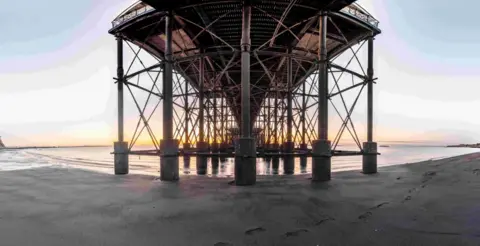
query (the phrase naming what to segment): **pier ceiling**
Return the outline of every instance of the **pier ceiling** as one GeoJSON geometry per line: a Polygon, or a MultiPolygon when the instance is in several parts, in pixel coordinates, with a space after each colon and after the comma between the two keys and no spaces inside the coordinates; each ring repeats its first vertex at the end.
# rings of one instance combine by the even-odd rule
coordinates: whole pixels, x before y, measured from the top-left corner
{"type": "MultiPolygon", "coordinates": [[[[352,46],[380,33],[377,20],[352,0],[251,0],[251,25],[250,29],[251,51],[250,79],[251,83],[251,118],[253,122],[260,110],[262,104],[266,98],[284,97],[307,78],[316,71],[319,54],[319,21],[322,14],[328,14],[327,33],[327,53],[330,60],[352,46]],[[292,57],[292,85],[288,86],[287,60],[292,57]]],[[[200,84],[199,59],[205,59],[204,87],[205,93],[224,98],[238,120],[240,119],[241,69],[242,8],[243,0],[142,0],[127,9],[112,22],[111,34],[119,36],[135,44],[161,60],[164,60],[165,40],[165,16],[169,11],[173,16],[173,51],[174,69],[185,77],[192,86],[198,90],[200,84]]]]}

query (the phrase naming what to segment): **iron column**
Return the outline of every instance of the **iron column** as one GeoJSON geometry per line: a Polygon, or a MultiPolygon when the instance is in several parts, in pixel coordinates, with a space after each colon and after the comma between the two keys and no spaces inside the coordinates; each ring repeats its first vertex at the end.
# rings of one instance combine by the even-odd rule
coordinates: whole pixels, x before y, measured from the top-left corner
{"type": "Polygon", "coordinates": [[[328,139],[328,72],[327,68],[328,64],[328,60],[326,43],[327,39],[327,13],[323,12],[319,18],[319,45],[318,68],[319,75],[318,86],[319,91],[318,104],[319,111],[318,116],[318,134],[319,138],[313,145],[312,181],[315,182],[327,181],[331,179],[331,149],[330,142],[328,139]]]}
{"type": "Polygon", "coordinates": [[[302,104],[301,121],[302,127],[302,140],[301,149],[303,150],[307,150],[306,137],[306,112],[307,108],[306,103],[306,81],[303,81],[302,86],[303,95],[302,96],[302,104]]]}
{"type": "Polygon", "coordinates": [[[117,79],[118,101],[118,142],[114,142],[114,173],[117,175],[123,175],[128,174],[129,170],[128,159],[128,143],[124,141],[124,109],[123,90],[124,80],[123,57],[123,40],[121,36],[116,36],[117,42],[117,79]]]}
{"type": "MultiPolygon", "coordinates": [[[[290,55],[287,59],[287,142],[291,142],[293,141],[292,137],[293,119],[293,112],[292,105],[293,95],[292,86],[293,74],[292,70],[293,65],[291,56],[290,55]]],[[[288,52],[289,56],[291,53],[291,47],[288,52]]]]}
{"type": "MultiPolygon", "coordinates": [[[[293,90],[292,92],[293,84],[293,63],[291,55],[293,49],[289,48],[288,53],[289,55],[287,59],[287,120],[287,133],[286,140],[284,144],[284,152],[289,153],[293,153],[294,145],[292,133],[293,123],[293,110],[292,106],[293,102],[293,90]]],[[[294,157],[289,155],[284,157],[284,174],[294,174],[294,157]]]]}
{"type": "Polygon", "coordinates": [[[367,113],[368,117],[367,122],[367,142],[363,144],[363,153],[364,151],[362,169],[364,174],[372,174],[377,173],[377,143],[373,141],[373,80],[374,72],[373,63],[374,39],[373,34],[368,40],[368,60],[367,77],[368,83],[367,100],[367,113]]]}
{"type": "Polygon", "coordinates": [[[118,141],[123,143],[124,139],[124,103],[123,92],[124,80],[123,57],[123,39],[119,36],[117,36],[117,75],[118,81],[117,81],[118,103],[118,141]]]}
{"type": "Polygon", "coordinates": [[[251,26],[251,6],[249,0],[244,0],[242,12],[242,30],[241,51],[241,137],[236,145],[235,158],[235,181],[236,185],[253,185],[256,181],[256,151],[255,140],[251,137],[251,133],[250,96],[250,68],[251,46],[250,32],[251,26]]]}
{"type": "Polygon", "coordinates": [[[199,62],[199,139],[200,143],[205,141],[204,132],[204,81],[204,58],[205,57],[201,56],[199,62]]]}
{"type": "Polygon", "coordinates": [[[373,37],[371,37],[368,41],[368,66],[367,70],[368,84],[368,96],[367,94],[368,100],[368,120],[367,139],[368,143],[373,141],[373,72],[374,74],[373,67],[373,37]]]}
{"type": "MultiPolygon", "coordinates": [[[[205,115],[204,93],[205,71],[205,58],[203,55],[204,51],[205,50],[201,49],[201,54],[199,62],[199,112],[198,116],[199,126],[199,140],[196,145],[198,153],[206,153],[208,150],[208,144],[205,140],[205,123],[204,119],[205,115]]],[[[207,158],[204,156],[197,155],[196,160],[196,167],[198,175],[205,175],[207,171],[207,158]]]]}
{"type": "Polygon", "coordinates": [[[250,63],[251,41],[250,37],[251,13],[251,6],[247,6],[247,1],[245,1],[243,9],[243,19],[241,49],[242,49],[241,58],[241,106],[242,110],[241,119],[241,134],[243,138],[247,138],[251,137],[250,100],[250,63]]]}
{"type": "Polygon", "coordinates": [[[187,80],[184,80],[185,84],[185,99],[184,97],[185,103],[185,109],[184,107],[185,113],[185,133],[184,131],[185,137],[184,150],[190,148],[189,129],[189,115],[190,111],[189,109],[188,90],[188,84],[187,80]]]}
{"type": "Polygon", "coordinates": [[[173,139],[173,64],[172,43],[173,15],[171,11],[169,11],[166,16],[165,21],[165,33],[166,37],[165,54],[165,66],[163,74],[163,139],[160,144],[161,158],[160,179],[166,181],[175,181],[179,179],[178,154],[178,141],[173,139]]]}

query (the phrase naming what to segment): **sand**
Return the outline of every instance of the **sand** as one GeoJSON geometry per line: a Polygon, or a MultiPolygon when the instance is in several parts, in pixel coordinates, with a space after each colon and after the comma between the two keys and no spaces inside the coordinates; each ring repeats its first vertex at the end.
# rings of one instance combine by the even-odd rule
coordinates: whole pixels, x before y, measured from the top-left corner
{"type": "Polygon", "coordinates": [[[18,171],[0,172],[0,246],[13,245],[164,245],[168,246],[183,245],[412,245],[480,245],[480,153],[441,160],[381,168],[379,174],[366,176],[358,172],[334,173],[332,182],[320,184],[310,184],[309,176],[259,177],[257,186],[251,187],[236,187],[228,184],[229,180],[203,177],[183,177],[179,183],[164,183],[147,176],[131,175],[122,177],[75,169],[57,168],[52,167],[18,171]]]}

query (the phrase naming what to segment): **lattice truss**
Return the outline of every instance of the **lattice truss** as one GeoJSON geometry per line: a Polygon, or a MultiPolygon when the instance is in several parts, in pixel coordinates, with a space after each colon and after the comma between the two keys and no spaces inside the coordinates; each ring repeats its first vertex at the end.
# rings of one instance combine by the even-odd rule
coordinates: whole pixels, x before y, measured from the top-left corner
{"type": "MultiPolygon", "coordinates": [[[[265,25],[274,25],[273,33],[262,33],[257,30],[255,34],[266,38],[252,40],[251,67],[251,115],[253,128],[258,130],[257,141],[258,145],[280,144],[286,141],[288,124],[288,102],[292,102],[292,136],[296,146],[303,144],[309,145],[317,139],[318,107],[318,56],[319,36],[304,30],[298,32],[297,28],[308,23],[308,30],[319,30],[318,13],[297,22],[293,23],[284,22],[292,5],[281,12],[266,11],[260,6],[255,6],[251,16],[260,15],[265,19],[265,25]],[[276,39],[293,39],[292,48],[276,46],[276,39]]],[[[226,22],[230,19],[238,19],[241,14],[237,8],[223,10],[222,14],[208,23],[199,23],[183,17],[181,12],[175,13],[173,45],[174,55],[173,95],[174,111],[174,137],[182,143],[194,144],[199,141],[201,115],[200,110],[203,106],[203,123],[207,142],[230,142],[240,122],[240,41],[241,30],[230,30],[232,34],[228,40],[217,35],[212,27],[219,29],[219,24],[226,22]],[[201,35],[209,35],[216,45],[207,49],[198,49],[194,44],[201,35]],[[181,23],[186,23],[197,28],[199,32],[192,34],[186,34],[181,23]]],[[[368,82],[367,72],[363,64],[367,64],[365,45],[368,35],[350,37],[341,30],[334,19],[328,16],[328,28],[334,29],[337,35],[329,34],[327,45],[330,52],[328,69],[330,112],[330,122],[337,122],[330,127],[330,138],[334,151],[341,141],[350,141],[362,149],[358,128],[352,119],[353,113],[368,82]]],[[[158,22],[146,27],[152,29],[143,42],[126,38],[125,45],[131,54],[124,56],[131,58],[125,73],[124,83],[139,114],[139,118],[133,126],[130,143],[130,150],[141,139],[147,136],[158,151],[162,135],[161,122],[162,83],[162,55],[147,46],[145,41],[155,38],[161,38],[163,34],[158,36],[158,29],[163,29],[163,18],[158,18],[158,22]]]]}

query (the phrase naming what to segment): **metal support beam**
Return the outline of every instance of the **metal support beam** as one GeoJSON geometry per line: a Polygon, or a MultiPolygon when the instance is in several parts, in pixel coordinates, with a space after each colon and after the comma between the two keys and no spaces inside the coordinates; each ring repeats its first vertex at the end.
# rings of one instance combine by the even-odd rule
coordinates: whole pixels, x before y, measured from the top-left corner
{"type": "Polygon", "coordinates": [[[188,95],[188,91],[189,89],[187,80],[184,80],[185,86],[185,99],[184,97],[185,103],[185,108],[184,106],[185,114],[185,130],[184,128],[185,134],[185,143],[186,145],[190,144],[189,133],[189,125],[190,115],[188,95]]]}
{"type": "MultiPolygon", "coordinates": [[[[293,111],[292,107],[293,101],[293,71],[293,65],[292,58],[289,56],[287,59],[287,91],[288,89],[287,96],[287,142],[292,142],[293,140],[292,136],[293,120],[293,111]]],[[[291,53],[291,49],[289,49],[289,54],[291,53]]]]}
{"type": "Polygon", "coordinates": [[[205,130],[204,123],[204,113],[205,109],[204,98],[204,90],[205,76],[204,72],[205,66],[205,59],[202,55],[199,60],[199,71],[200,75],[199,76],[199,109],[199,142],[203,142],[205,141],[205,137],[204,128],[205,130]]]}
{"type": "Polygon", "coordinates": [[[250,68],[251,46],[250,32],[251,28],[251,6],[249,0],[244,0],[242,12],[242,30],[241,51],[241,131],[241,137],[238,141],[235,152],[235,181],[236,185],[254,185],[256,182],[256,150],[255,141],[251,136],[251,128],[252,124],[250,112],[250,68]]]}
{"type": "Polygon", "coordinates": [[[165,68],[163,72],[163,94],[164,98],[163,103],[163,139],[173,139],[173,67],[172,44],[172,28],[173,18],[170,14],[166,16],[166,37],[165,60],[165,68]]]}
{"type": "Polygon", "coordinates": [[[250,98],[250,64],[251,42],[250,36],[251,20],[251,7],[246,5],[243,9],[243,25],[242,29],[241,54],[241,119],[241,131],[242,137],[247,138],[251,137],[251,131],[250,98]]]}
{"type": "Polygon", "coordinates": [[[129,170],[128,161],[128,143],[124,141],[124,109],[123,88],[125,80],[124,76],[123,59],[123,40],[121,36],[117,36],[117,76],[118,80],[117,82],[118,104],[118,142],[114,142],[114,173],[117,175],[123,175],[128,174],[129,170]]]}
{"type": "Polygon", "coordinates": [[[173,99],[173,67],[172,44],[172,31],[174,18],[172,12],[168,12],[165,18],[165,33],[166,37],[165,58],[165,64],[163,72],[163,139],[160,144],[161,159],[160,162],[161,165],[160,170],[160,179],[164,181],[177,181],[179,178],[178,151],[178,140],[173,139],[174,135],[173,130],[174,132],[173,99]]]}
{"type": "Polygon", "coordinates": [[[377,173],[377,143],[373,141],[373,87],[374,69],[373,65],[374,39],[373,34],[368,41],[368,53],[367,84],[368,88],[367,95],[367,130],[367,142],[363,144],[363,162],[362,167],[363,173],[368,174],[372,174],[377,173]]]}
{"type": "Polygon", "coordinates": [[[117,39],[117,75],[118,81],[117,85],[118,101],[118,141],[123,143],[124,139],[124,103],[123,94],[124,79],[123,56],[123,40],[122,38],[118,36],[117,39]]]}
{"type": "Polygon", "coordinates": [[[307,109],[306,108],[307,104],[306,99],[306,81],[304,81],[302,85],[302,113],[301,117],[302,123],[302,144],[303,148],[306,148],[306,113],[307,109]]]}
{"type": "Polygon", "coordinates": [[[368,121],[367,126],[368,124],[367,135],[367,141],[372,143],[373,139],[373,78],[374,74],[373,65],[373,50],[374,46],[373,37],[368,40],[368,60],[367,77],[368,75],[367,93],[368,103],[367,101],[368,109],[368,121]]]}
{"type": "Polygon", "coordinates": [[[320,44],[318,60],[318,90],[319,94],[318,105],[319,109],[318,122],[318,128],[319,140],[328,140],[328,76],[328,69],[327,71],[328,61],[326,43],[327,39],[326,37],[327,29],[327,20],[326,15],[322,15],[319,21],[320,25],[319,32],[319,44],[320,44]]]}
{"type": "Polygon", "coordinates": [[[318,72],[318,90],[319,94],[318,97],[318,141],[313,143],[313,152],[312,179],[313,182],[319,182],[331,180],[331,150],[330,143],[328,139],[328,66],[328,60],[326,44],[327,38],[327,14],[323,12],[319,18],[319,37],[318,72]]]}

